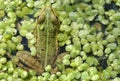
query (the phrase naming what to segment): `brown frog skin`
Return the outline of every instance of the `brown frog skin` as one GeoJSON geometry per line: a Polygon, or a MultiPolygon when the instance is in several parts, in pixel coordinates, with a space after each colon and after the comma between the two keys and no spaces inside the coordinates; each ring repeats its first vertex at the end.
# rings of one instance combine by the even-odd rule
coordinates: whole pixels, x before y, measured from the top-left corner
{"type": "Polygon", "coordinates": [[[36,25],[34,31],[34,35],[36,39],[36,43],[35,44],[36,50],[37,52],[35,57],[31,56],[30,53],[31,52],[25,51],[18,51],[16,55],[16,56],[19,60],[18,63],[16,63],[18,66],[23,68],[28,71],[31,69],[35,70],[38,75],[42,74],[44,71],[44,67],[48,66],[46,65],[52,65],[50,66],[54,67],[56,59],[58,58],[59,50],[58,44],[57,37],[56,37],[59,31],[60,23],[60,22],[56,14],[56,13],[52,7],[49,6],[44,8],[41,11],[41,12],[36,20],[36,25]]]}

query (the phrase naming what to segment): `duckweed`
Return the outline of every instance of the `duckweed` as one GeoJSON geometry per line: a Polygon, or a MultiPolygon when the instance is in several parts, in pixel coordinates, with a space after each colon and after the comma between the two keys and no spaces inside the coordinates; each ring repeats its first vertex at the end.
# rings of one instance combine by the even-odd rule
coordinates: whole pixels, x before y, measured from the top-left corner
{"type": "Polygon", "coordinates": [[[119,13],[120,0],[65,0],[0,0],[0,81],[56,81],[120,81],[120,45],[120,11],[119,13]],[[39,14],[41,9],[46,5],[50,5],[49,4],[56,10],[58,14],[58,18],[60,19],[61,23],[57,37],[60,49],[61,48],[60,52],[67,52],[67,56],[66,54],[62,59],[62,62],[57,64],[58,70],[56,73],[51,73],[53,67],[49,65],[44,68],[46,70],[41,75],[37,75],[35,71],[31,70],[29,72],[23,69],[16,65],[16,63],[11,60],[6,54],[9,52],[11,54],[15,55],[17,51],[22,50],[26,50],[31,52],[31,55],[35,56],[36,54],[36,49],[34,45],[36,41],[34,34],[34,29],[36,25],[35,21],[39,14]],[[27,43],[25,42],[23,41],[27,41],[27,43]]]}

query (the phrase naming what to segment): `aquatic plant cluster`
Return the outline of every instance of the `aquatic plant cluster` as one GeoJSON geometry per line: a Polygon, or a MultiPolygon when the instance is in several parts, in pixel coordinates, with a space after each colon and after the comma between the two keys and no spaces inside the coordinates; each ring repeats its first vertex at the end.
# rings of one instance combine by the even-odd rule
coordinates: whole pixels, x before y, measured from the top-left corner
{"type": "Polygon", "coordinates": [[[120,0],[0,0],[0,81],[120,81],[120,12],[120,8],[119,10],[120,4],[120,0]],[[46,71],[41,75],[36,77],[36,73],[32,70],[28,72],[19,67],[15,65],[15,60],[10,60],[6,55],[7,51],[13,53],[17,51],[15,50],[21,50],[25,49],[26,50],[29,48],[31,52],[31,56],[36,54],[36,50],[34,46],[34,44],[36,41],[34,37],[33,32],[36,17],[38,16],[40,11],[47,3],[51,3],[52,7],[57,11],[58,15],[58,17],[61,21],[60,32],[57,37],[59,41],[59,46],[61,47],[63,46],[68,53],[63,59],[61,64],[58,64],[59,68],[59,70],[57,73],[53,74],[50,73],[51,68],[52,67],[48,65],[45,69],[46,71]],[[26,44],[22,41],[26,38],[28,41],[26,44]],[[27,46],[28,48],[25,47],[27,46]]]}

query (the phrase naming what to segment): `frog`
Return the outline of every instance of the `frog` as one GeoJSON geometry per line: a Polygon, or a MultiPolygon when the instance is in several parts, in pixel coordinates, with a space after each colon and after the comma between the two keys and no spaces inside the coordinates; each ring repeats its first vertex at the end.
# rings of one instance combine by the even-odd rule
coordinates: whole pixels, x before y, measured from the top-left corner
{"type": "MultiPolygon", "coordinates": [[[[32,69],[32,70],[36,71],[37,75],[38,75],[42,74],[45,70],[44,69],[47,65],[51,65],[53,69],[54,68],[55,68],[56,64],[55,64],[59,57],[59,60],[61,60],[61,58],[65,55],[67,54],[65,53],[60,54],[60,48],[58,43],[57,36],[59,32],[60,24],[61,26],[61,21],[59,20],[56,12],[55,9],[50,6],[47,6],[43,8],[40,13],[38,17],[36,18],[34,31],[33,35],[34,35],[36,39],[36,43],[34,44],[36,48],[36,56],[32,56],[29,51],[18,51],[15,57],[19,60],[16,63],[18,66],[28,71],[32,69]]],[[[56,69],[51,71],[53,71],[54,74],[56,71],[56,69]]],[[[13,58],[13,56],[9,56],[12,58],[13,58]]]]}

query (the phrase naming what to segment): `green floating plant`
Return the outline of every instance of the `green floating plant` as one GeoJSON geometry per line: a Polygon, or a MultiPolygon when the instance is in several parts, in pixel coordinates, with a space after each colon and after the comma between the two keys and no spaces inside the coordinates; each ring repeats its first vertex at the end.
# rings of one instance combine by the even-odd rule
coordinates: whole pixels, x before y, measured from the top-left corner
{"type": "MultiPolygon", "coordinates": [[[[118,7],[120,6],[120,0],[83,0],[85,1],[79,0],[0,0],[0,81],[56,81],[119,81],[120,79],[119,77],[120,73],[120,47],[119,49],[120,43],[120,15],[118,7]],[[8,53],[8,51],[15,53],[17,51],[26,49],[24,46],[28,47],[32,56],[35,56],[37,51],[35,46],[34,44],[36,43],[36,39],[34,35],[34,30],[36,26],[36,20],[40,14],[41,9],[47,5],[51,4],[51,8],[55,8],[58,14],[57,18],[61,21],[61,24],[59,30],[57,37],[56,35],[59,45],[59,47],[64,47],[64,52],[68,52],[67,53],[62,59],[59,59],[63,61],[61,63],[57,62],[55,63],[58,67],[58,71],[56,73],[52,73],[53,68],[49,65],[47,65],[44,69],[46,70],[40,75],[36,75],[36,73],[33,69],[28,72],[17,66],[15,64],[18,59],[14,57],[14,61],[10,60],[9,57],[6,57],[6,53],[8,53]],[[23,41],[23,37],[24,37],[28,40],[27,45],[22,42],[22,44],[21,45],[21,41],[23,41]],[[110,7],[107,6],[109,5],[110,7]]],[[[53,14],[49,17],[56,19],[53,14]]],[[[45,14],[45,13],[39,17],[42,18],[45,14]]],[[[44,27],[44,26],[38,24],[37,25],[40,26],[44,27]]],[[[40,60],[39,57],[38,60],[40,60]]],[[[51,21],[54,22],[56,21],[51,21]]]]}

